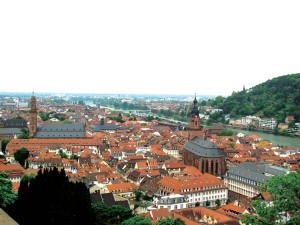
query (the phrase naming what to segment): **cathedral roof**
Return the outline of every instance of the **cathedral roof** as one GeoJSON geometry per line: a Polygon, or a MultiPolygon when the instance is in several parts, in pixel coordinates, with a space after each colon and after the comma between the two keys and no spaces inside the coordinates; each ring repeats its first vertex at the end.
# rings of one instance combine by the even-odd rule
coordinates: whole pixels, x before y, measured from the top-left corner
{"type": "Polygon", "coordinates": [[[192,139],[186,144],[185,144],[184,148],[189,151],[197,155],[202,157],[213,158],[217,158],[224,157],[224,155],[218,147],[213,143],[197,136],[192,139]]]}
{"type": "Polygon", "coordinates": [[[84,124],[82,123],[75,123],[71,124],[47,124],[38,129],[35,135],[33,136],[36,138],[85,138],[85,131],[84,124]]]}

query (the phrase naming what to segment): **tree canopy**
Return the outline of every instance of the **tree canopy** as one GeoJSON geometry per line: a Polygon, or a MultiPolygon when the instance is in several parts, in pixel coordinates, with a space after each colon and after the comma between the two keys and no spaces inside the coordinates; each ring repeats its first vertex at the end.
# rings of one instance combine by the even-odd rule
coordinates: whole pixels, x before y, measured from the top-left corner
{"type": "Polygon", "coordinates": [[[63,169],[59,172],[57,168],[40,170],[35,178],[30,180],[26,179],[22,179],[18,194],[18,199],[11,210],[15,216],[16,221],[22,224],[33,224],[34,219],[34,223],[45,224],[93,224],[91,206],[89,192],[84,183],[80,182],[73,183],[69,181],[63,169]]]}
{"type": "Polygon", "coordinates": [[[13,203],[17,198],[17,194],[13,192],[12,191],[12,183],[9,179],[9,175],[6,173],[2,171],[0,171],[0,208],[4,208],[13,203]]]}
{"type": "Polygon", "coordinates": [[[95,225],[115,225],[120,224],[126,220],[134,216],[131,210],[124,207],[118,205],[114,205],[110,207],[104,203],[96,203],[92,205],[92,209],[95,216],[95,225]]]}
{"type": "Polygon", "coordinates": [[[26,129],[22,128],[21,131],[21,133],[17,135],[17,138],[20,139],[29,139],[29,131],[26,129]]]}
{"type": "Polygon", "coordinates": [[[183,221],[179,218],[165,218],[161,220],[160,220],[155,224],[157,225],[185,225],[184,221],[183,221]]]}
{"type": "Polygon", "coordinates": [[[23,166],[24,167],[26,159],[29,157],[29,152],[27,148],[21,147],[23,148],[18,149],[14,154],[14,156],[15,160],[19,162],[19,164],[23,166]]]}
{"type": "Polygon", "coordinates": [[[3,138],[1,141],[1,149],[3,153],[5,153],[6,147],[10,140],[9,138],[3,138]]]}
{"type": "Polygon", "coordinates": [[[123,224],[120,225],[152,225],[152,223],[150,219],[148,218],[142,217],[144,216],[137,216],[139,215],[132,217],[128,219],[121,223],[123,224]]]}
{"type": "Polygon", "coordinates": [[[265,202],[261,199],[256,200],[252,202],[253,206],[255,209],[255,213],[251,215],[244,215],[242,221],[243,223],[247,225],[280,224],[300,224],[300,215],[299,211],[300,205],[300,174],[298,173],[292,172],[288,174],[283,174],[277,175],[267,180],[261,188],[262,191],[267,191],[271,193],[272,199],[272,203],[265,202]],[[283,220],[286,219],[287,212],[291,214],[291,219],[285,223],[283,220]]]}

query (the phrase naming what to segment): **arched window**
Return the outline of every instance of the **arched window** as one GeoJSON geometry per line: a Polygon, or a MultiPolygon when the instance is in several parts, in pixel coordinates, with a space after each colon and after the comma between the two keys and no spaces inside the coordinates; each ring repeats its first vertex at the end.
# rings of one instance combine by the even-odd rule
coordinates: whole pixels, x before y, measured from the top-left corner
{"type": "Polygon", "coordinates": [[[215,173],[218,174],[219,174],[218,161],[216,161],[215,164],[215,173]]]}

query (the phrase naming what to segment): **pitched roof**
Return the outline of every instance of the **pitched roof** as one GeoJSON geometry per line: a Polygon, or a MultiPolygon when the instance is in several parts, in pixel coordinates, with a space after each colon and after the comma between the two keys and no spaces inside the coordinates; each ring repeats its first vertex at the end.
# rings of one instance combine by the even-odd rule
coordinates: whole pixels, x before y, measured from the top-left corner
{"type": "Polygon", "coordinates": [[[190,220],[195,222],[199,222],[201,220],[206,224],[213,224],[213,223],[225,225],[226,224],[239,225],[239,222],[227,216],[220,213],[204,207],[194,207],[196,208],[191,208],[175,210],[173,212],[178,215],[180,215],[190,220]]]}
{"type": "Polygon", "coordinates": [[[106,186],[109,191],[109,192],[114,193],[118,193],[131,192],[139,188],[138,187],[138,186],[132,183],[117,183],[119,184],[114,184],[108,185],[106,186]]]}
{"type": "Polygon", "coordinates": [[[171,217],[172,214],[171,214],[167,208],[161,208],[159,209],[154,209],[150,211],[151,220],[156,222],[156,221],[160,220],[164,218],[168,218],[171,217]]]}
{"type": "Polygon", "coordinates": [[[14,135],[22,133],[20,128],[0,128],[0,135],[14,135]]]}
{"type": "Polygon", "coordinates": [[[213,143],[197,136],[196,136],[186,144],[184,146],[185,149],[199,156],[205,157],[216,158],[221,157],[225,157],[224,155],[218,147],[213,143]]]}
{"type": "Polygon", "coordinates": [[[70,124],[47,124],[38,129],[35,135],[33,136],[36,138],[84,138],[85,136],[85,128],[83,123],[74,123],[70,124]]]}
{"type": "MultiPolygon", "coordinates": [[[[287,172],[289,170],[280,167],[272,166],[271,166],[267,164],[263,164],[251,162],[245,162],[240,164],[235,167],[231,168],[225,173],[225,177],[229,177],[230,175],[231,174],[246,178],[250,180],[252,180],[261,183],[265,182],[269,177],[264,174],[268,173],[274,175],[287,172]]],[[[228,178],[231,179],[235,180],[235,178],[233,177],[228,178]]],[[[241,182],[243,181],[238,181],[241,182]]],[[[247,184],[250,185],[252,184],[247,184]]]]}

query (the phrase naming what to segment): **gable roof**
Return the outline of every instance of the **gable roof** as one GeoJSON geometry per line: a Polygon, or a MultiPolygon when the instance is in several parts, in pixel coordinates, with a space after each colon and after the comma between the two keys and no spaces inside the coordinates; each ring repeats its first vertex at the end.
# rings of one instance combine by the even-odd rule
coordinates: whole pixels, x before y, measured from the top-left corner
{"type": "Polygon", "coordinates": [[[83,123],[74,123],[72,124],[47,124],[39,128],[34,136],[36,138],[84,138],[85,136],[85,128],[83,123]]]}
{"type": "Polygon", "coordinates": [[[197,136],[196,136],[186,144],[184,146],[185,149],[199,156],[204,157],[217,158],[221,157],[225,157],[224,155],[218,147],[213,143],[197,136]]]}

